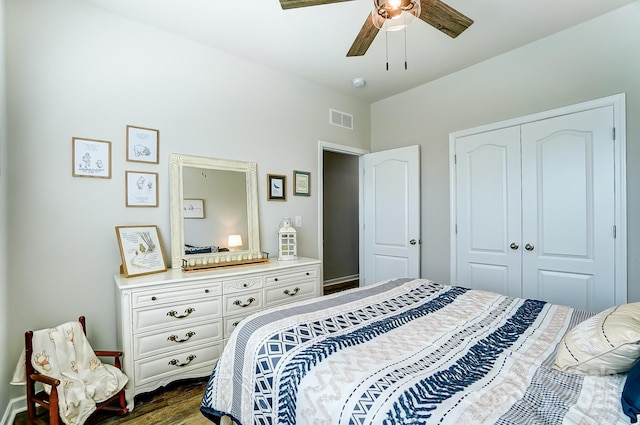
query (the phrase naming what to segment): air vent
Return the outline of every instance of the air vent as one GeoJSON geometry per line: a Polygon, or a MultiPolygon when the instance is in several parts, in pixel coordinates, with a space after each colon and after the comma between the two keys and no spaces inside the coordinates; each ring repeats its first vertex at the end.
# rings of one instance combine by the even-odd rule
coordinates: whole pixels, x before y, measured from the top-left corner
{"type": "Polygon", "coordinates": [[[330,109],[330,124],[342,127],[344,128],[353,129],[353,115],[345,113],[334,109],[330,109]]]}

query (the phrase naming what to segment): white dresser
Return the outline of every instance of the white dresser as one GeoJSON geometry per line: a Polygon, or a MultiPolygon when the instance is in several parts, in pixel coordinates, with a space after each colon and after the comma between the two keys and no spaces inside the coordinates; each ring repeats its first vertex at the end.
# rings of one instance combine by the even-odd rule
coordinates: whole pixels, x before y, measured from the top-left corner
{"type": "Polygon", "coordinates": [[[130,380],[125,390],[129,409],[133,409],[135,395],[153,390],[179,379],[200,377],[209,375],[228,338],[240,320],[252,313],[269,307],[320,296],[322,289],[320,279],[320,260],[300,258],[293,261],[271,261],[263,264],[186,273],[179,269],[170,269],[166,272],[131,278],[116,274],[117,296],[118,343],[124,353],[123,368],[130,380]]]}

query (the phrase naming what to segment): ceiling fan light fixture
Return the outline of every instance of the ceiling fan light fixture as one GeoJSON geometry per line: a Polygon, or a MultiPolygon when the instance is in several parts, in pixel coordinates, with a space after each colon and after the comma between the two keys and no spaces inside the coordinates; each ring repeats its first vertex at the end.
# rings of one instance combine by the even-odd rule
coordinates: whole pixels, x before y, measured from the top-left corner
{"type": "Polygon", "coordinates": [[[375,27],[387,31],[395,31],[403,29],[410,25],[420,16],[421,8],[420,0],[373,0],[372,21],[375,27]]]}

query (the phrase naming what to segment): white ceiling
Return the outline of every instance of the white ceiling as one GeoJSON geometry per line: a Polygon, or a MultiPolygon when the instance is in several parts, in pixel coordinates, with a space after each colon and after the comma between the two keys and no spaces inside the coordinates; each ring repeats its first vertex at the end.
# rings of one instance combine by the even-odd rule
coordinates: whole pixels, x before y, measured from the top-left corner
{"type": "Polygon", "coordinates": [[[419,19],[406,32],[406,46],[408,69],[404,70],[405,44],[403,32],[379,33],[365,56],[347,58],[346,54],[371,9],[372,0],[358,0],[282,11],[279,0],[79,0],[105,10],[196,41],[369,102],[374,102],[404,91],[542,38],[638,0],[445,0],[447,4],[475,21],[473,25],[457,38],[452,39],[419,19]],[[357,77],[365,78],[367,84],[362,88],[354,88],[351,81],[357,77]],[[385,69],[387,49],[389,70],[385,69]]]}

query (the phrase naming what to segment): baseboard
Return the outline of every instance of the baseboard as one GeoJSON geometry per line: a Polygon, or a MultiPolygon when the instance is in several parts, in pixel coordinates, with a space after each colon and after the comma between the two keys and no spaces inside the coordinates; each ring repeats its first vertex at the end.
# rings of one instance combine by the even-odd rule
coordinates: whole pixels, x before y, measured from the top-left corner
{"type": "Polygon", "coordinates": [[[323,286],[329,286],[351,281],[355,280],[359,280],[359,274],[353,274],[355,275],[343,276],[336,278],[325,280],[324,279],[323,286]]]}
{"type": "Polygon", "coordinates": [[[8,405],[1,420],[0,421],[0,425],[13,425],[15,418],[18,414],[27,410],[26,401],[26,396],[21,396],[10,400],[8,405]]]}

